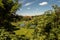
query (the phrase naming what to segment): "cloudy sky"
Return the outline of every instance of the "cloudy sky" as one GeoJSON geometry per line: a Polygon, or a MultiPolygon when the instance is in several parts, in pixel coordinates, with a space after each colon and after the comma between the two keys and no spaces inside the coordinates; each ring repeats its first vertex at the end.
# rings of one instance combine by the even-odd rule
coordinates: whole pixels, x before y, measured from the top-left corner
{"type": "Polygon", "coordinates": [[[21,4],[22,2],[22,8],[21,6],[20,10],[17,11],[17,14],[25,16],[31,16],[44,14],[42,13],[45,12],[47,10],[51,10],[52,9],[51,5],[56,4],[60,6],[60,0],[20,0],[21,4]]]}

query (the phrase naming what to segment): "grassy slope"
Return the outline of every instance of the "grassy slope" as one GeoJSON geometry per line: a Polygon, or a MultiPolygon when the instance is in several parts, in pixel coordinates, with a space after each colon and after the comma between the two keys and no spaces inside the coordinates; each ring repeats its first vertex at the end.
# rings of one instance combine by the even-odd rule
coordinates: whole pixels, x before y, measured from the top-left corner
{"type": "MultiPolygon", "coordinates": [[[[34,29],[33,29],[21,28],[21,27],[19,28],[21,29],[14,32],[18,35],[26,35],[26,36],[31,38],[32,36],[33,31],[34,33],[34,29]]],[[[22,21],[20,21],[16,23],[12,23],[12,24],[17,26],[18,28],[19,26],[18,25],[24,22],[22,21]]],[[[26,23],[27,23],[27,22],[26,21],[26,23]]]]}

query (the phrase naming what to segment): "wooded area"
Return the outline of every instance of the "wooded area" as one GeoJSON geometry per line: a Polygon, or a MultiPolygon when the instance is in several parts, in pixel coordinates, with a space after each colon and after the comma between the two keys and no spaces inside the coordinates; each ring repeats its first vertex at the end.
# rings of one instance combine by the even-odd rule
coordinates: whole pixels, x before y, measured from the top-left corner
{"type": "Polygon", "coordinates": [[[14,1],[16,0],[0,0],[0,40],[60,40],[60,6],[59,6],[55,4],[51,6],[53,9],[54,10],[48,10],[44,12],[44,14],[36,16],[20,16],[16,14],[16,11],[20,9],[18,8],[20,8],[22,4],[20,4],[19,5],[18,0],[14,1]]]}

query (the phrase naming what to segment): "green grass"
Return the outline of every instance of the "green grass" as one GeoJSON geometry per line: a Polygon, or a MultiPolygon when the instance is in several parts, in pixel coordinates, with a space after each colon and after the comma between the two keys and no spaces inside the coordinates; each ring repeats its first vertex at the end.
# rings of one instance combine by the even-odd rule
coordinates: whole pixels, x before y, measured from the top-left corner
{"type": "Polygon", "coordinates": [[[27,37],[31,37],[33,32],[34,32],[34,29],[33,29],[21,28],[21,29],[14,32],[18,35],[26,35],[27,37]]]}

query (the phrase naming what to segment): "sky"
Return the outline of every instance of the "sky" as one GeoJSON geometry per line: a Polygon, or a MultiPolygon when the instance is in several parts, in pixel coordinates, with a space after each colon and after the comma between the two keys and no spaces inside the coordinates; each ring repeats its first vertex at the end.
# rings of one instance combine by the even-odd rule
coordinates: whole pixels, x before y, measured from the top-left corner
{"type": "Polygon", "coordinates": [[[52,10],[52,9],[51,5],[56,4],[59,6],[60,6],[60,0],[19,0],[20,3],[22,3],[22,5],[20,9],[20,11],[19,9],[16,13],[19,15],[26,16],[31,16],[40,15],[44,13],[44,12],[48,10],[52,10]]]}

